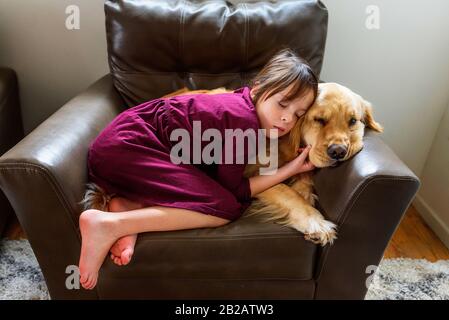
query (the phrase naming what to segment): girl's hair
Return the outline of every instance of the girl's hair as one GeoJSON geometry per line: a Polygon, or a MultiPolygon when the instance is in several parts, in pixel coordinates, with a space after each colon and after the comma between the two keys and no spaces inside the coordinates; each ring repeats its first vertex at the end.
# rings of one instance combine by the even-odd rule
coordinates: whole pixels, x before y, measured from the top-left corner
{"type": "Polygon", "coordinates": [[[264,93],[269,92],[265,100],[277,93],[286,89],[293,83],[294,85],[285,98],[287,101],[302,95],[311,89],[314,95],[313,103],[317,97],[318,91],[318,81],[316,76],[306,60],[300,57],[289,48],[284,48],[279,51],[271,58],[257,75],[251,80],[249,85],[251,88],[258,85],[253,101],[254,105],[258,103],[264,93]]]}

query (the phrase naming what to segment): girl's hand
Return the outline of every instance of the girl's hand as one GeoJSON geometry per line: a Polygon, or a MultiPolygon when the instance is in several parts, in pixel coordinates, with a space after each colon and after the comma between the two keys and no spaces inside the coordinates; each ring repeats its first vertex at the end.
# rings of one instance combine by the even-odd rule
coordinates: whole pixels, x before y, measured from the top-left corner
{"type": "Polygon", "coordinates": [[[308,154],[310,150],[311,146],[306,147],[298,149],[303,152],[292,160],[284,165],[278,170],[274,174],[262,175],[257,175],[249,178],[251,192],[251,196],[254,196],[283,181],[297,174],[308,171],[312,170],[315,168],[311,162],[307,160],[308,154]]]}
{"type": "Polygon", "coordinates": [[[307,147],[303,148],[299,148],[299,151],[302,151],[296,158],[292,160],[287,164],[285,165],[289,166],[289,168],[291,175],[295,175],[301,173],[313,170],[315,167],[308,159],[308,154],[311,148],[310,144],[307,147]]]}

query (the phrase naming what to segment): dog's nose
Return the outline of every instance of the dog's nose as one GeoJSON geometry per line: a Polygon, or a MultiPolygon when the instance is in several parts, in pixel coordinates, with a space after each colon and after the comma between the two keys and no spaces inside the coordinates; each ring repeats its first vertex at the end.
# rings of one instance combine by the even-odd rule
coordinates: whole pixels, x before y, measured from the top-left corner
{"type": "Polygon", "coordinates": [[[347,148],[343,145],[337,144],[333,144],[329,146],[327,150],[327,153],[331,159],[338,160],[344,158],[347,153],[347,148]]]}

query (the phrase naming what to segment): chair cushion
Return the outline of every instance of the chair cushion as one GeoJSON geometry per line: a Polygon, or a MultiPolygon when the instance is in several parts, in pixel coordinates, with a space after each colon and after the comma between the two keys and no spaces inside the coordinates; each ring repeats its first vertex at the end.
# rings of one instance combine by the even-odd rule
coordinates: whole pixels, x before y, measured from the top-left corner
{"type": "Polygon", "coordinates": [[[283,1],[258,1],[254,2],[217,0],[205,1],[165,0],[137,1],[124,0],[122,1],[105,1],[105,10],[109,66],[116,87],[129,107],[159,97],[183,87],[191,89],[210,89],[222,86],[233,89],[243,86],[251,79],[282,46],[288,46],[308,61],[318,76],[322,66],[327,29],[328,13],[321,1],[311,0],[283,1]]]}
{"type": "Polygon", "coordinates": [[[216,228],[206,228],[164,232],[151,232],[139,234],[132,261],[126,266],[117,266],[107,256],[100,272],[101,281],[105,281],[109,278],[147,279],[189,279],[246,280],[263,279],[292,280],[312,280],[317,246],[303,239],[303,234],[291,228],[272,223],[262,223],[254,217],[243,217],[224,226],[216,228]]]}

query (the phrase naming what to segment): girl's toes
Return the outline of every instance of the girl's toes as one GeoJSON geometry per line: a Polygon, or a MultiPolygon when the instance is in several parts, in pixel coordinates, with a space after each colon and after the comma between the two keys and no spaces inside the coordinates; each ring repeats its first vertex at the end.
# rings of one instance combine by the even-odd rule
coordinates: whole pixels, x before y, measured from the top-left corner
{"type": "Polygon", "coordinates": [[[96,278],[94,279],[93,280],[91,284],[88,289],[91,290],[95,287],[97,282],[96,278]]]}
{"type": "Polygon", "coordinates": [[[111,253],[110,257],[112,261],[113,260],[116,258],[114,254],[111,253]]]}
{"type": "Polygon", "coordinates": [[[91,282],[89,280],[89,282],[85,284],[84,288],[87,290],[90,290],[91,286],[91,282]]]}
{"type": "Polygon", "coordinates": [[[93,275],[90,275],[89,278],[88,282],[86,284],[86,289],[90,289],[94,281],[94,279],[93,275]]]}
{"type": "Polygon", "coordinates": [[[118,257],[117,256],[114,260],[114,263],[120,266],[123,265],[121,263],[121,259],[118,257]]]}
{"type": "Polygon", "coordinates": [[[123,251],[121,255],[121,260],[123,265],[127,265],[130,261],[132,257],[133,253],[133,250],[131,249],[127,249],[123,251]]]}
{"type": "Polygon", "coordinates": [[[80,281],[84,289],[87,289],[89,286],[90,281],[89,276],[90,275],[84,275],[83,278],[84,276],[83,282],[80,281]]]}
{"type": "Polygon", "coordinates": [[[87,289],[89,288],[91,281],[91,277],[90,273],[87,277],[87,279],[85,283],[84,284],[84,288],[87,289]]]}
{"type": "Polygon", "coordinates": [[[80,275],[80,283],[82,284],[86,283],[86,282],[88,279],[87,275],[83,273],[83,274],[80,275]]]}
{"type": "Polygon", "coordinates": [[[96,276],[92,276],[91,279],[91,280],[88,287],[87,288],[88,290],[92,290],[96,285],[97,281],[97,277],[96,276]]]}

